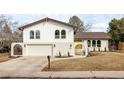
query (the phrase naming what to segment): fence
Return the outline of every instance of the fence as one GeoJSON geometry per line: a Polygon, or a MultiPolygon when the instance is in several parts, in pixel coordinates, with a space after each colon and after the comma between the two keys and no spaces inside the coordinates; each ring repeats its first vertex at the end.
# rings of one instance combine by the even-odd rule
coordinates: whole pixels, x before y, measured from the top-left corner
{"type": "Polygon", "coordinates": [[[119,50],[124,50],[124,42],[119,42],[118,47],[119,50]]]}

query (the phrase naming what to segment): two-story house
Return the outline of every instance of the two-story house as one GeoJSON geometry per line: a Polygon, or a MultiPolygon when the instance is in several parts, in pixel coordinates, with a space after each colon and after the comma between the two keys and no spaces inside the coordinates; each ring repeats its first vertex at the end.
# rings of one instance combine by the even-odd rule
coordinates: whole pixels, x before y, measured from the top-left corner
{"type": "Polygon", "coordinates": [[[49,18],[46,18],[30,23],[26,25],[19,27],[19,29],[23,31],[23,42],[21,43],[12,43],[11,48],[11,56],[16,56],[20,55],[25,56],[49,56],[47,55],[54,56],[69,56],[67,55],[73,56],[75,55],[74,46],[74,29],[73,31],[74,26],[70,25],[70,24],[53,19],[49,18]]]}
{"type": "Polygon", "coordinates": [[[12,43],[11,48],[11,56],[49,56],[47,55],[54,56],[73,56],[76,54],[87,56],[90,51],[109,51],[109,39],[111,39],[109,35],[108,37],[108,34],[103,32],[79,32],[74,35],[74,30],[75,26],[69,24],[64,22],[49,18],[46,18],[39,20],[20,27],[19,28],[22,32],[23,30],[23,42],[21,43],[12,43]]]}

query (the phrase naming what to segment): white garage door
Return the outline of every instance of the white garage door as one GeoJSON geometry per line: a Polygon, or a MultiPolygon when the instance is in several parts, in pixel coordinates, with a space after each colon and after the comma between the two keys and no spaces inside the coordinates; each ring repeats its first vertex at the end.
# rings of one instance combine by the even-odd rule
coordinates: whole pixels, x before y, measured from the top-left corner
{"type": "Polygon", "coordinates": [[[50,45],[27,45],[27,55],[30,56],[45,56],[52,55],[52,46],[50,45]]]}

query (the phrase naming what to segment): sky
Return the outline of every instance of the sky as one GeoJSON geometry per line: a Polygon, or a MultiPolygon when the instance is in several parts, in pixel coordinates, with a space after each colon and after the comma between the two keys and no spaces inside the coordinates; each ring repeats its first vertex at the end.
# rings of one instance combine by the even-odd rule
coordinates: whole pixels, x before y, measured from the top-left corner
{"type": "Polygon", "coordinates": [[[78,16],[84,23],[86,26],[86,24],[90,24],[91,26],[90,30],[88,31],[97,32],[106,32],[108,27],[108,23],[112,20],[110,19],[116,18],[118,19],[124,16],[123,14],[8,14],[8,16],[12,17],[13,20],[18,22],[20,24],[18,25],[23,25],[27,23],[33,22],[40,19],[47,17],[48,17],[58,20],[65,22],[68,22],[69,18],[74,15],[78,16]]]}

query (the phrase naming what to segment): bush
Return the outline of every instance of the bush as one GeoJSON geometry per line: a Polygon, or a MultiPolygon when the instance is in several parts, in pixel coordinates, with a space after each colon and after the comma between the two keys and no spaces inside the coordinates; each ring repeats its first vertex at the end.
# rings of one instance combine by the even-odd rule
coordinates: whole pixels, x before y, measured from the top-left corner
{"type": "Polygon", "coordinates": [[[0,53],[5,53],[10,51],[10,49],[9,45],[6,45],[1,48],[0,49],[0,53]]]}

